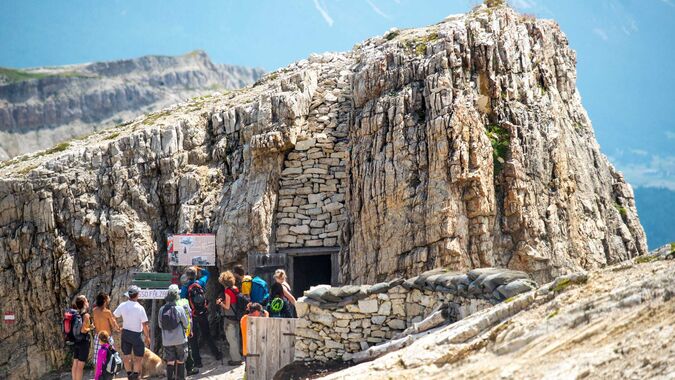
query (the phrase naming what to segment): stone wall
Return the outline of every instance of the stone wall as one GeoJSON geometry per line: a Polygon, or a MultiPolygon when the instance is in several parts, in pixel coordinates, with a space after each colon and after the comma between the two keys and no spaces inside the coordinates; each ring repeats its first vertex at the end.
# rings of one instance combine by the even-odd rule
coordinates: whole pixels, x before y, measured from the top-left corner
{"type": "Polygon", "coordinates": [[[318,286],[307,292],[296,302],[299,320],[296,335],[296,360],[318,360],[323,361],[339,359],[350,360],[352,354],[392,338],[395,334],[420,321],[444,304],[449,306],[451,323],[515,295],[536,288],[535,284],[526,273],[498,268],[479,268],[465,274],[436,269],[406,280],[398,279],[373,285],[351,285],[340,287],[318,286]]]}
{"type": "Polygon", "coordinates": [[[342,65],[338,63],[330,70],[321,72],[318,81],[319,87],[311,104],[306,123],[306,133],[298,137],[294,150],[288,153],[281,176],[276,219],[276,248],[301,247],[337,247],[340,234],[340,224],[347,219],[344,203],[347,184],[346,166],[349,157],[347,137],[348,131],[348,118],[351,102],[348,92],[350,88],[349,78],[350,72],[342,70],[342,65]]]}

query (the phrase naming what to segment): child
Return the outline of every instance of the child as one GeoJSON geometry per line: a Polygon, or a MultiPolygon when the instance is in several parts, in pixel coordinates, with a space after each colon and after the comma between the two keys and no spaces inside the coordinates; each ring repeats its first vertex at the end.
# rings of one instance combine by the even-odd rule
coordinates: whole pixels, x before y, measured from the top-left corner
{"type": "Polygon", "coordinates": [[[247,321],[249,317],[269,317],[269,313],[265,310],[263,308],[260,304],[256,303],[251,303],[248,308],[249,312],[248,314],[244,315],[240,321],[240,326],[242,337],[242,353],[245,358],[248,354],[247,349],[247,321]]]}
{"type": "Polygon", "coordinates": [[[110,346],[110,335],[107,331],[102,331],[97,335],[100,345],[100,347],[98,351],[95,356],[96,358],[96,365],[95,380],[113,380],[113,375],[105,372],[104,368],[106,364],[106,359],[108,354],[108,350],[110,346]]]}

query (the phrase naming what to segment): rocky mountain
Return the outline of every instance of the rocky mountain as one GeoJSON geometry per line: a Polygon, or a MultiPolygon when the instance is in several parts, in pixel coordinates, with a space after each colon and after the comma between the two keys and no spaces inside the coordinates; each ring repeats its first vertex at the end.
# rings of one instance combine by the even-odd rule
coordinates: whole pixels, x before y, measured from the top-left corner
{"type": "Polygon", "coordinates": [[[147,56],[135,59],[55,67],[47,67],[21,70],[0,68],[0,160],[48,148],[62,142],[91,133],[195,96],[202,95],[218,90],[241,88],[254,83],[264,73],[259,69],[212,63],[204,51],[195,51],[181,56],[147,56]]]}
{"type": "Polygon", "coordinates": [[[62,364],[65,353],[55,342],[60,341],[60,311],[78,293],[109,292],[116,306],[134,271],[166,270],[166,234],[190,232],[216,233],[217,270],[246,260],[248,253],[296,250],[336,249],[334,282],[342,284],[370,284],[399,277],[408,278],[439,266],[459,272],[478,267],[501,267],[528,272],[539,284],[574,271],[595,269],[646,253],[646,240],[636,212],[632,189],[601,153],[575,83],[576,56],[556,23],[549,20],[536,20],[505,7],[489,8],[482,6],[467,14],[452,16],[435,25],[419,29],[393,30],[362,42],[350,52],[315,55],[269,74],[253,86],[228,93],[196,98],[100,133],[0,164],[0,312],[14,312],[18,322],[10,329],[0,329],[0,377],[34,378],[62,364]]]}

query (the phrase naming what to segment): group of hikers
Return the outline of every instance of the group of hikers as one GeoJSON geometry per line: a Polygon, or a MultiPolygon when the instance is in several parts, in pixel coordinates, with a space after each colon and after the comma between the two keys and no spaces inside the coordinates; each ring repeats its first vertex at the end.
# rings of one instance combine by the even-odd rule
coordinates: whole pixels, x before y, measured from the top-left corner
{"type": "MultiPolygon", "coordinates": [[[[106,294],[99,294],[92,310],[85,295],[76,295],[71,309],[65,310],[63,327],[66,344],[72,347],[73,362],[71,370],[72,380],[81,380],[90,352],[92,336],[94,349],[93,358],[96,380],[111,380],[124,366],[129,380],[139,379],[146,347],[150,347],[150,331],[148,318],[144,307],[138,302],[141,289],[133,284],[124,294],[129,299],[119,304],[113,312],[110,308],[110,297],[106,294]],[[116,344],[112,335],[120,332],[122,358],[116,350],[116,344]],[[122,327],[117,323],[122,320],[122,327]]],[[[161,331],[163,354],[166,365],[166,377],[170,380],[179,380],[199,372],[198,368],[203,366],[200,351],[200,340],[206,344],[217,361],[222,360],[222,354],[218,348],[211,333],[208,319],[210,303],[207,298],[206,286],[211,274],[204,268],[192,266],[185,269],[180,279],[181,285],[173,284],[168,287],[165,303],[158,311],[158,325],[161,331]]],[[[284,271],[280,269],[275,272],[273,282],[270,287],[260,276],[249,276],[241,265],[235,265],[231,271],[222,272],[217,279],[225,290],[215,298],[216,312],[223,316],[224,331],[230,354],[229,365],[240,365],[247,354],[246,326],[248,317],[272,317],[289,318],[296,317],[295,306],[296,299],[292,294],[284,271]]]]}

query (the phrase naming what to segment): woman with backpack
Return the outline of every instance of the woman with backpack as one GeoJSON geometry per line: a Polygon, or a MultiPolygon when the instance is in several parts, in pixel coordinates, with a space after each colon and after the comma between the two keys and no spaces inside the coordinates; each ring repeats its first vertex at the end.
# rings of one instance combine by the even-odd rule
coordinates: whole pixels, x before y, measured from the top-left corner
{"type": "MultiPolygon", "coordinates": [[[[83,295],[78,295],[75,299],[73,307],[78,313],[81,320],[80,332],[76,332],[78,337],[72,345],[73,355],[73,361],[71,371],[72,380],[83,380],[83,374],[84,366],[88,358],[91,344],[90,332],[92,328],[90,315],[88,311],[89,305],[87,298],[83,295]]],[[[74,326],[79,326],[79,321],[76,325],[74,326]]]]}
{"type": "Polygon", "coordinates": [[[287,281],[287,277],[286,272],[282,269],[277,269],[274,274],[274,278],[276,282],[280,283],[283,287],[284,293],[284,297],[293,305],[295,305],[296,301],[295,297],[292,295],[290,286],[287,281]]]}
{"type": "Polygon", "coordinates": [[[242,360],[240,353],[240,337],[239,323],[241,316],[239,310],[246,305],[239,304],[245,301],[238,301],[242,297],[239,293],[239,291],[235,285],[235,278],[231,271],[225,271],[220,274],[219,281],[225,288],[223,299],[219,298],[215,302],[225,311],[225,319],[224,326],[225,334],[229,347],[230,359],[228,362],[229,365],[237,365],[241,364],[242,360]]]}
{"type": "Polygon", "coordinates": [[[267,310],[270,317],[281,318],[293,318],[293,313],[290,302],[285,298],[283,285],[279,282],[275,282],[271,287],[270,292],[270,300],[267,306],[267,310]]]}

